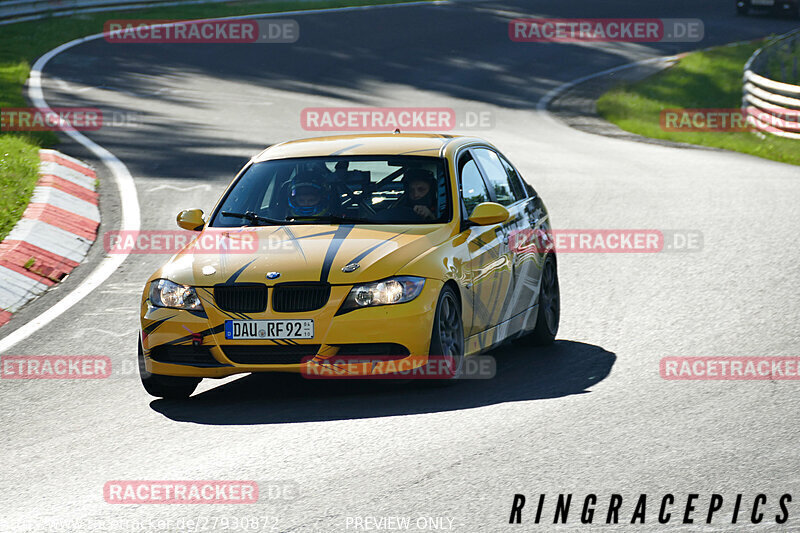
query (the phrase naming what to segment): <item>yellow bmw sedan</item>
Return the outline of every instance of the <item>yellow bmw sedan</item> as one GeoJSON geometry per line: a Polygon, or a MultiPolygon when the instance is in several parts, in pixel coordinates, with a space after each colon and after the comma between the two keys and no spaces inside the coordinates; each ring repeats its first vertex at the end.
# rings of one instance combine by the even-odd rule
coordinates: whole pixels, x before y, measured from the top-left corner
{"type": "Polygon", "coordinates": [[[147,392],[157,397],[188,398],[202,378],[217,378],[247,372],[316,372],[335,359],[336,375],[388,376],[400,369],[424,368],[435,357],[445,357],[454,364],[448,378],[457,379],[465,358],[524,335],[534,344],[552,343],[558,328],[560,303],[556,261],[548,214],[541,199],[507,158],[490,144],[478,138],[447,135],[400,133],[327,137],[280,143],[259,153],[238,173],[208,216],[198,209],[183,210],[177,217],[178,226],[197,233],[197,237],[146,280],[141,302],[141,329],[138,354],[141,379],[147,392]]]}

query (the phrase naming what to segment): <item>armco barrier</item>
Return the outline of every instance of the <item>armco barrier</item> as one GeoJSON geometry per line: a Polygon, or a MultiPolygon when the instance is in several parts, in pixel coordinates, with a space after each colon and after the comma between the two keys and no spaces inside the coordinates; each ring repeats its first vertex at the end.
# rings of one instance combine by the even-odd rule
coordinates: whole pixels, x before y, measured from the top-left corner
{"type": "Polygon", "coordinates": [[[800,86],[785,82],[787,78],[798,81],[798,62],[800,58],[800,30],[794,30],[777,38],[755,52],[744,66],[742,107],[747,116],[748,123],[760,131],[785,138],[800,139],[800,86]],[[769,78],[778,74],[785,81],[778,81],[769,78]],[[772,74],[773,69],[780,72],[772,74]]]}

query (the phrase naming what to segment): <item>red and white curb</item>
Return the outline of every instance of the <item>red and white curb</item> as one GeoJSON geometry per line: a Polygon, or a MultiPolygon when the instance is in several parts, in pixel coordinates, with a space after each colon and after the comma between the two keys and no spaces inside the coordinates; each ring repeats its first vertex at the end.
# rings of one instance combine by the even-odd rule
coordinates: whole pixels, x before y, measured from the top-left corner
{"type": "Polygon", "coordinates": [[[100,221],[98,205],[98,194],[95,190],[96,173],[84,163],[56,151],[42,149],[39,153],[40,161],[39,178],[28,207],[20,220],[0,245],[0,325],[7,323],[12,314],[28,302],[62,279],[83,260],[95,239],[100,221]]]}

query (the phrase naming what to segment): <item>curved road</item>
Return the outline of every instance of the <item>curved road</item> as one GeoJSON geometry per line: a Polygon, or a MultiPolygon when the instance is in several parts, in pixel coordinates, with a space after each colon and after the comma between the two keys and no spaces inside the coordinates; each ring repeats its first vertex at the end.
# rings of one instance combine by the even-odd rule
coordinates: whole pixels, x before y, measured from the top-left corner
{"type": "MultiPolygon", "coordinates": [[[[354,531],[354,517],[393,516],[452,518],[452,531],[551,531],[556,494],[626,496],[621,515],[628,522],[640,492],[653,498],[646,525],[617,527],[642,531],[765,531],[778,528],[772,519],[757,527],[745,520],[731,526],[729,518],[735,495],[745,493],[744,514],[758,492],[768,495],[767,515],[775,515],[780,494],[798,493],[786,531],[800,528],[797,383],[788,381],[667,382],[659,377],[659,359],[668,356],[798,356],[800,332],[798,248],[800,175],[796,167],[717,150],[682,149],[611,139],[575,131],[536,111],[538,99],[563,82],[636,60],[789,30],[798,22],[769,16],[736,18],[731,1],[577,2],[506,0],[499,2],[463,2],[295,15],[302,31],[298,43],[277,45],[121,45],[95,39],[56,56],[44,69],[44,95],[51,106],[91,106],[138,114],[138,126],[109,128],[86,135],[121,158],[136,179],[143,229],[173,229],[176,211],[190,207],[211,208],[219,193],[252,153],[281,140],[315,135],[300,127],[300,110],[314,106],[445,106],[492,115],[494,128],[468,132],[487,137],[511,158],[546,201],[556,228],[637,228],[701,230],[705,240],[701,252],[646,254],[564,254],[559,258],[563,311],[558,343],[541,351],[519,342],[497,350],[498,377],[439,390],[346,383],[318,383],[274,374],[205,382],[188,402],[152,400],[139,385],[134,369],[139,294],[145,279],[167,256],[135,254],[79,304],[7,352],[16,355],[108,355],[117,369],[111,379],[78,381],[0,381],[3,456],[0,495],[5,505],[0,530],[45,530],[49,520],[76,520],[63,530],[87,531],[84,521],[175,519],[203,516],[276,516],[279,531],[354,531]],[[704,20],[706,40],[697,44],[522,44],[509,41],[506,26],[511,18],[530,15],[566,17],[690,17],[704,20]],[[101,490],[108,480],[243,479],[292,487],[291,498],[268,498],[250,506],[108,505],[101,490]],[[656,523],[660,495],[699,493],[698,508],[703,510],[714,491],[725,495],[724,515],[711,526],[656,523]],[[514,493],[529,496],[521,527],[507,524],[514,493]],[[542,525],[533,524],[535,499],[548,494],[542,525]]],[[[1,332],[4,336],[47,309],[83,280],[104,254],[96,243],[87,262],[64,283],[24,309],[1,332]]],[[[119,198],[106,169],[99,168],[103,233],[119,227],[119,198]]],[[[565,530],[592,531],[602,526],[579,524],[577,502],[565,530]]],[[[65,152],[92,160],[83,148],[68,142],[65,152]]],[[[165,522],[146,530],[176,531],[165,522]]]]}

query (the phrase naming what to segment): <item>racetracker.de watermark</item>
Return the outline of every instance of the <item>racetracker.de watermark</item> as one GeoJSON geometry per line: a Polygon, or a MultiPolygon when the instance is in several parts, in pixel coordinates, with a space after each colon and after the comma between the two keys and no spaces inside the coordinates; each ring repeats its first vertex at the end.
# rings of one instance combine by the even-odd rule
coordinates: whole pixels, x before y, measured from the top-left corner
{"type": "Polygon", "coordinates": [[[140,113],[136,112],[112,111],[105,112],[97,108],[64,107],[50,108],[45,110],[33,107],[25,108],[6,108],[0,109],[0,132],[16,131],[94,131],[109,127],[131,127],[138,126],[141,122],[140,113]]]}
{"type": "Polygon", "coordinates": [[[106,482],[103,488],[103,497],[106,502],[112,504],[249,504],[256,503],[259,498],[259,485],[256,481],[217,480],[115,480],[106,482]]]}
{"type": "Polygon", "coordinates": [[[266,20],[248,19],[201,20],[193,21],[168,20],[108,20],[104,25],[104,37],[107,42],[116,44],[149,43],[184,43],[188,44],[211,43],[243,44],[294,43],[299,39],[299,24],[294,19],[270,19],[266,20]]]}
{"type": "Polygon", "coordinates": [[[515,253],[545,253],[549,251],[560,253],[649,253],[672,252],[697,252],[703,249],[703,233],[697,230],[617,229],[559,229],[545,230],[524,229],[511,231],[509,235],[509,247],[515,253]]]}
{"type": "Polygon", "coordinates": [[[459,379],[492,379],[496,373],[496,360],[492,356],[480,355],[458,358],[440,355],[420,355],[400,356],[378,355],[336,355],[326,358],[311,356],[302,359],[301,374],[308,379],[402,379],[438,380],[459,379]]]}
{"type": "Polygon", "coordinates": [[[536,19],[515,19],[509,22],[508,31],[509,38],[516,42],[700,42],[704,36],[704,23],[699,19],[640,18],[582,18],[566,19],[538,18],[536,19]]]}
{"type": "Polygon", "coordinates": [[[207,230],[200,235],[196,232],[179,230],[116,230],[103,233],[103,244],[105,251],[110,254],[174,254],[180,252],[188,254],[243,254],[256,253],[260,250],[278,250],[287,248],[285,241],[276,237],[269,238],[261,243],[255,231],[219,230],[207,230]]]}
{"type": "Polygon", "coordinates": [[[111,375],[112,369],[111,359],[107,356],[54,355],[50,356],[30,356],[2,355],[0,359],[0,378],[5,379],[102,379],[107,378],[111,375]]]}
{"type": "Polygon", "coordinates": [[[800,380],[800,357],[719,357],[708,356],[704,357],[665,357],[660,360],[660,374],[662,378],[669,380],[800,380]]]}
{"type": "Polygon", "coordinates": [[[755,124],[759,124],[764,129],[800,132],[800,110],[795,110],[783,108],[760,108],[753,106],[742,108],[672,108],[661,110],[659,120],[662,131],[675,132],[742,132],[755,130],[755,124]]]}
{"type": "Polygon", "coordinates": [[[472,109],[457,110],[449,107],[315,107],[303,109],[301,113],[301,127],[307,131],[367,131],[390,132],[398,129],[402,131],[431,132],[450,131],[455,129],[484,130],[495,128],[494,113],[488,110],[472,109]]]}

